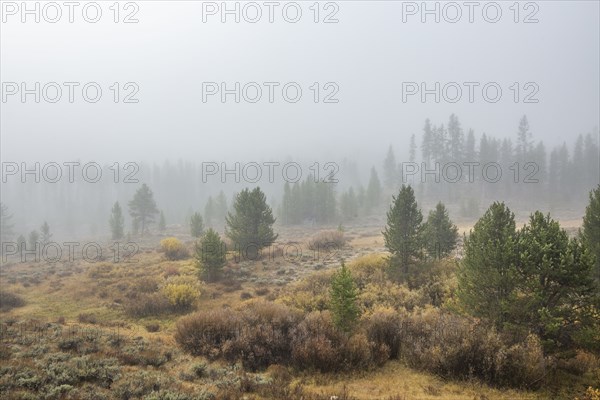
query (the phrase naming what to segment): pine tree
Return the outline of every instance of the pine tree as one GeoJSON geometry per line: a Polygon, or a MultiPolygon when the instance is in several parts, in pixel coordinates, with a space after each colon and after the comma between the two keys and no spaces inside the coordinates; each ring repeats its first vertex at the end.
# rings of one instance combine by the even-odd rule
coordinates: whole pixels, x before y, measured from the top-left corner
{"type": "Polygon", "coordinates": [[[201,277],[209,281],[214,281],[218,279],[226,262],[226,248],[225,244],[221,239],[218,233],[211,228],[209,228],[200,241],[196,243],[195,252],[195,262],[201,277]]]}
{"type": "Polygon", "coordinates": [[[381,202],[381,194],[382,190],[380,181],[376,170],[374,166],[371,169],[370,177],[367,188],[366,197],[366,207],[367,211],[371,211],[375,208],[379,206],[381,202]]]}
{"type": "Polygon", "coordinates": [[[117,240],[123,238],[124,234],[124,218],[121,207],[119,202],[115,202],[112,208],[109,223],[113,240],[117,240]]]}
{"type": "Polygon", "coordinates": [[[234,245],[245,256],[251,259],[256,259],[259,251],[263,248],[271,245],[276,239],[278,235],[273,232],[273,226],[275,219],[272,214],[271,208],[267,205],[265,196],[258,186],[251,191],[246,188],[236,196],[233,207],[233,213],[228,213],[226,220],[226,234],[232,241],[234,245]]]}
{"type": "Polygon", "coordinates": [[[464,150],[463,147],[463,132],[459,122],[458,118],[454,113],[450,117],[448,125],[448,151],[449,153],[447,157],[448,160],[454,162],[461,162],[463,159],[464,150]]]}
{"type": "Polygon", "coordinates": [[[26,239],[22,234],[18,236],[17,241],[18,250],[20,253],[25,251],[26,249],[26,239]]]}
{"type": "Polygon", "coordinates": [[[45,246],[50,243],[50,240],[52,236],[52,233],[50,232],[50,228],[47,222],[45,220],[41,227],[41,236],[40,241],[42,246],[45,246]]]}
{"type": "Polygon", "coordinates": [[[589,203],[585,211],[585,215],[583,219],[583,229],[581,233],[582,238],[586,243],[591,253],[595,259],[595,268],[594,275],[596,280],[600,283],[600,184],[595,189],[590,192],[589,197],[589,203]]]}
{"type": "Polygon", "coordinates": [[[597,127],[595,129],[594,134],[589,133],[585,136],[584,143],[584,148],[585,170],[584,177],[585,191],[590,190],[596,186],[600,180],[600,168],[597,167],[600,165],[600,152],[598,140],[599,136],[597,127]]]}
{"type": "Polygon", "coordinates": [[[464,148],[464,157],[463,161],[470,162],[475,162],[477,156],[475,148],[475,144],[476,144],[474,132],[471,128],[467,135],[464,148]]]}
{"type": "Polygon", "coordinates": [[[142,187],[137,190],[133,198],[129,203],[129,212],[133,219],[138,225],[141,230],[141,235],[144,235],[148,231],[148,226],[154,221],[155,215],[159,213],[151,189],[144,183],[142,187]]]}
{"type": "Polygon", "coordinates": [[[164,232],[166,229],[166,220],[165,218],[164,213],[161,209],[160,213],[158,227],[159,232],[164,232]]]}
{"type": "Polygon", "coordinates": [[[494,202],[475,225],[473,229],[465,240],[464,249],[464,258],[459,266],[457,298],[464,309],[476,317],[485,318],[500,328],[508,321],[517,282],[516,268],[517,258],[517,235],[515,225],[514,214],[502,203],[494,202]]]}
{"type": "Polygon", "coordinates": [[[440,201],[436,206],[435,210],[430,211],[424,229],[424,237],[425,247],[430,257],[439,259],[447,256],[455,249],[458,238],[458,229],[449,218],[448,211],[440,201]]]}
{"type": "Polygon", "coordinates": [[[389,188],[392,188],[396,186],[397,178],[397,169],[396,162],[392,146],[390,143],[386,157],[383,164],[384,178],[385,185],[389,188]]]}
{"type": "Polygon", "coordinates": [[[517,160],[521,163],[526,162],[529,155],[531,151],[532,145],[532,134],[529,129],[529,122],[525,114],[521,119],[519,124],[517,136],[517,147],[516,145],[517,160]]]}
{"type": "Polygon", "coordinates": [[[422,157],[422,161],[429,164],[433,155],[433,146],[434,136],[430,121],[429,119],[426,119],[423,131],[422,142],[421,147],[422,157]]]}
{"type": "Polygon", "coordinates": [[[284,185],[283,199],[281,205],[281,211],[279,215],[282,225],[291,225],[292,223],[293,202],[291,190],[291,186],[287,180],[284,185]]]}
{"type": "Polygon", "coordinates": [[[39,244],[40,240],[40,233],[35,230],[30,232],[28,239],[28,250],[32,250],[36,249],[39,244]]]}
{"type": "Polygon", "coordinates": [[[207,226],[213,227],[213,222],[215,215],[215,204],[213,199],[212,196],[209,196],[204,209],[204,218],[206,222],[207,226]]]}
{"type": "Polygon", "coordinates": [[[560,228],[559,223],[551,219],[549,214],[545,216],[537,210],[530,218],[529,223],[520,231],[518,242],[519,258],[518,267],[521,278],[518,283],[519,287],[519,295],[513,315],[518,315],[518,323],[527,327],[545,340],[548,349],[555,349],[558,344],[568,344],[569,339],[585,320],[589,319],[585,314],[590,313],[596,291],[592,275],[593,262],[585,243],[575,238],[570,239],[566,231],[560,228]]]}
{"type": "Polygon", "coordinates": [[[329,307],[332,313],[334,323],[338,328],[344,332],[349,333],[353,330],[360,315],[359,309],[356,302],[358,293],[355,283],[349,270],[343,261],[342,261],[340,270],[333,275],[331,282],[329,307]]]}
{"type": "MultiPolygon", "coordinates": [[[[416,141],[415,134],[412,134],[410,139],[409,150],[409,162],[415,162],[416,160],[416,141]]],[[[396,187],[396,183],[394,183],[393,188],[395,188],[396,187]]]]}
{"type": "Polygon", "coordinates": [[[392,267],[400,266],[406,274],[409,266],[414,260],[422,257],[422,237],[423,227],[422,222],[423,218],[414,196],[414,192],[411,186],[402,185],[398,196],[393,196],[392,200],[392,204],[387,214],[387,225],[383,233],[386,247],[391,254],[390,262],[392,267]]]}
{"type": "Polygon", "coordinates": [[[341,195],[340,202],[340,207],[342,215],[345,220],[350,220],[358,216],[358,203],[357,198],[352,187],[350,187],[347,192],[345,192],[341,195]]]}
{"type": "Polygon", "coordinates": [[[198,238],[203,235],[204,226],[203,219],[200,213],[196,211],[190,218],[190,226],[191,236],[197,238],[198,238]]]}
{"type": "Polygon", "coordinates": [[[224,222],[227,215],[228,211],[227,199],[225,193],[221,190],[218,195],[215,204],[215,215],[217,226],[221,226],[224,222]]]}

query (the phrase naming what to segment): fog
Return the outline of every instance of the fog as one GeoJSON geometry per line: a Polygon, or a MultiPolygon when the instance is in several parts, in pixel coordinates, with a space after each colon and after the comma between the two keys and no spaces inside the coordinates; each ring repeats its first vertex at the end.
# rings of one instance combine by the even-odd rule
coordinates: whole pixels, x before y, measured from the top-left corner
{"type": "MultiPolygon", "coordinates": [[[[227,164],[299,161],[306,178],[310,165],[332,162],[338,166],[339,191],[357,185],[367,186],[371,166],[375,166],[383,182],[382,164],[390,144],[398,162],[409,161],[410,135],[416,134],[417,162],[421,162],[421,139],[426,118],[434,125],[446,125],[451,114],[458,116],[464,135],[472,128],[478,143],[482,134],[516,142],[520,117],[527,115],[534,144],[543,140],[547,155],[565,141],[571,154],[578,135],[592,133],[597,149],[600,102],[600,30],[598,1],[549,1],[532,3],[495,3],[503,13],[496,19],[496,8],[482,3],[471,11],[464,3],[426,3],[439,9],[439,23],[434,14],[423,14],[421,2],[357,1],[318,4],[318,17],[311,2],[294,3],[303,11],[298,23],[287,22],[282,13],[284,3],[273,10],[273,24],[268,21],[269,7],[258,1],[262,16],[256,24],[246,21],[255,17],[255,10],[239,2],[240,22],[231,14],[221,15],[221,3],[186,1],[143,1],[121,5],[118,24],[108,2],[99,2],[103,17],[96,23],[85,22],[80,8],[74,9],[74,23],[68,22],[67,7],[60,5],[63,15],[56,24],[46,21],[55,17],[52,9],[36,23],[33,15],[22,14],[21,3],[3,2],[0,42],[0,77],[3,85],[0,115],[1,153],[3,167],[2,202],[8,205],[19,233],[34,229],[46,218],[58,230],[106,233],[109,209],[116,199],[125,204],[140,184],[111,184],[113,175],[106,170],[101,184],[62,184],[60,191],[51,185],[23,184],[20,174],[5,176],[6,166],[38,163],[93,162],[106,166],[136,163],[140,182],[148,182],[171,223],[183,223],[189,209],[202,210],[206,199],[224,190],[230,202],[234,192],[260,183],[276,207],[286,182],[278,175],[273,183],[202,181],[202,163],[227,164]],[[103,91],[97,103],[83,99],[81,88],[91,81],[103,91]],[[239,103],[231,93],[222,102],[222,82],[229,91],[239,82],[239,103]],[[35,102],[36,93],[22,96],[23,82],[30,91],[40,81],[40,102],[35,102]],[[55,85],[42,92],[49,81],[61,87],[62,97],[53,104],[55,85]],[[75,82],[73,103],[64,82],[75,82]],[[296,103],[289,100],[298,86],[303,93],[296,103]],[[433,90],[438,82],[438,93],[421,97],[423,88],[433,90]],[[263,93],[259,101],[253,102],[257,85],[263,93]],[[281,91],[287,83],[295,84],[287,93],[281,91]],[[122,23],[127,16],[138,23],[122,23]],[[273,102],[269,101],[269,87],[273,88],[273,102]],[[489,93],[481,90],[493,82],[489,93]]],[[[597,175],[583,183],[577,199],[586,197],[597,175]]],[[[296,7],[288,9],[287,19],[294,19],[296,7]]]]}

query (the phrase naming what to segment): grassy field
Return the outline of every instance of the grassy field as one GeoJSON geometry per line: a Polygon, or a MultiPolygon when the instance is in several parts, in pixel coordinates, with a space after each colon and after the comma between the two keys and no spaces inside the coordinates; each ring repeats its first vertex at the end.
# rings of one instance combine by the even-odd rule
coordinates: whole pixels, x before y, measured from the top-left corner
{"type": "MultiPolygon", "coordinates": [[[[92,263],[81,260],[52,264],[41,262],[8,262],[0,270],[2,290],[22,297],[24,305],[12,308],[5,307],[0,315],[2,327],[0,386],[4,398],[182,398],[277,398],[284,395],[288,398],[359,399],[512,399],[573,399],[577,396],[583,397],[588,386],[600,386],[600,369],[592,370],[579,377],[564,375],[551,386],[534,391],[494,388],[474,379],[452,380],[409,367],[401,360],[390,360],[382,366],[361,371],[337,373],[324,373],[280,367],[256,372],[244,371],[239,364],[193,356],[180,349],[174,337],[176,322],[184,315],[197,310],[237,309],[256,299],[281,302],[298,292],[309,277],[322,275],[339,265],[339,257],[350,261],[358,257],[383,252],[383,240],[378,228],[346,228],[347,245],[330,253],[315,254],[308,249],[308,240],[319,228],[282,230],[279,248],[300,248],[302,254],[290,253],[286,255],[277,250],[257,261],[229,259],[225,278],[215,283],[200,283],[200,295],[191,309],[133,316],[130,305],[140,300],[139,293],[153,293],[170,278],[198,280],[192,257],[169,262],[160,251],[159,242],[163,236],[146,237],[140,244],[140,251],[129,262],[108,260],[92,263]],[[80,371],[70,376],[68,367],[80,371]],[[61,375],[53,369],[65,368],[61,375]]],[[[192,252],[192,241],[183,232],[168,232],[184,240],[192,252]]]]}

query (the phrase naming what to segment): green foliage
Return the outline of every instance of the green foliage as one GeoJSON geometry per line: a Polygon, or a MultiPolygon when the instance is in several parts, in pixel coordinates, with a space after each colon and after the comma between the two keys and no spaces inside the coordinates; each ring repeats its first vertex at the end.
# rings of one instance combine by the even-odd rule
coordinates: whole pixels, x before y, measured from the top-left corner
{"type": "Polygon", "coordinates": [[[517,244],[514,215],[503,203],[494,202],[475,225],[469,236],[465,239],[464,250],[465,256],[459,268],[458,277],[458,298],[464,309],[475,316],[486,318],[501,328],[508,318],[511,302],[516,284],[517,274],[516,267],[517,257],[516,248],[517,244]]]}
{"type": "Polygon", "coordinates": [[[357,197],[355,194],[354,190],[351,186],[347,191],[342,194],[340,198],[340,209],[342,216],[345,220],[352,220],[358,216],[358,212],[359,206],[357,197]]]}
{"type": "Polygon", "coordinates": [[[136,192],[133,198],[129,203],[129,213],[141,231],[142,236],[148,231],[148,226],[155,220],[155,215],[159,213],[154,198],[153,193],[149,187],[144,183],[136,192]]]}
{"type": "Polygon", "coordinates": [[[213,221],[215,217],[215,203],[212,197],[213,196],[209,196],[204,209],[204,218],[206,222],[207,226],[213,227],[213,221]]]}
{"type": "Polygon", "coordinates": [[[123,238],[124,234],[124,218],[121,207],[119,202],[115,202],[112,208],[109,223],[113,240],[117,240],[123,238]]]}
{"type": "Polygon", "coordinates": [[[296,182],[292,187],[287,181],[284,187],[284,192],[281,206],[280,215],[281,221],[283,225],[292,225],[299,224],[309,221],[319,224],[327,224],[335,221],[336,215],[336,203],[334,187],[332,183],[320,180],[316,182],[314,177],[310,175],[302,182],[296,182]]]}
{"type": "Polygon", "coordinates": [[[589,195],[589,203],[586,208],[585,215],[583,219],[583,226],[582,237],[590,251],[595,258],[595,268],[594,275],[600,285],[600,185],[598,185],[596,189],[592,190],[589,195]]]}
{"type": "Polygon", "coordinates": [[[343,261],[342,261],[340,270],[333,275],[331,282],[329,307],[332,313],[334,322],[338,328],[347,333],[353,329],[359,317],[359,309],[357,303],[358,292],[355,283],[349,270],[343,261]]]}
{"type": "Polygon", "coordinates": [[[392,197],[392,205],[387,214],[387,225],[383,233],[386,247],[391,254],[391,265],[394,267],[399,266],[404,269],[404,273],[408,272],[408,267],[414,260],[422,257],[422,234],[423,228],[422,221],[423,219],[422,214],[417,205],[412,187],[403,185],[398,195],[392,197]]]}
{"type": "Polygon", "coordinates": [[[166,284],[161,290],[173,308],[177,311],[184,311],[190,309],[199,297],[199,290],[197,285],[191,282],[179,282],[175,281],[166,284]]]}
{"type": "Polygon", "coordinates": [[[512,317],[517,319],[517,323],[528,327],[545,340],[546,347],[551,349],[561,345],[567,345],[574,332],[593,323],[593,312],[592,305],[596,287],[591,275],[593,264],[592,258],[584,242],[576,238],[569,239],[567,232],[560,228],[559,223],[537,211],[530,218],[529,224],[520,231],[518,243],[519,259],[518,267],[520,276],[517,288],[519,292],[512,317]]]}
{"type": "Polygon", "coordinates": [[[245,189],[237,195],[233,207],[233,213],[228,213],[226,220],[227,227],[226,234],[232,241],[235,247],[246,257],[250,259],[257,259],[259,250],[270,245],[275,241],[278,235],[274,234],[272,226],[275,221],[271,208],[267,205],[265,196],[258,186],[252,191],[245,189]]]}
{"type": "Polygon", "coordinates": [[[28,250],[31,250],[36,249],[40,241],[40,235],[38,231],[34,230],[30,232],[28,239],[28,246],[29,246],[28,250]]]}
{"type": "Polygon", "coordinates": [[[380,181],[376,170],[374,166],[371,169],[370,176],[367,188],[365,201],[366,211],[369,212],[375,209],[380,206],[382,199],[382,189],[380,181]]]}
{"type": "Polygon", "coordinates": [[[47,222],[45,220],[41,227],[41,242],[42,246],[44,246],[51,242],[50,241],[50,240],[52,236],[52,233],[50,233],[50,228],[47,222]]]}
{"type": "Polygon", "coordinates": [[[202,276],[209,281],[213,281],[218,278],[226,262],[226,248],[225,244],[221,239],[218,233],[211,228],[209,228],[201,239],[199,243],[196,243],[195,252],[195,259],[197,268],[202,276]]]}
{"type": "Polygon", "coordinates": [[[424,228],[424,237],[425,247],[430,257],[437,259],[443,258],[451,253],[455,249],[458,238],[458,229],[449,218],[448,211],[440,201],[436,206],[435,210],[430,211],[427,221],[424,228]]]}
{"type": "Polygon", "coordinates": [[[195,212],[190,218],[190,226],[191,236],[197,238],[198,238],[203,235],[204,228],[204,224],[203,219],[201,214],[197,212],[195,212]]]}

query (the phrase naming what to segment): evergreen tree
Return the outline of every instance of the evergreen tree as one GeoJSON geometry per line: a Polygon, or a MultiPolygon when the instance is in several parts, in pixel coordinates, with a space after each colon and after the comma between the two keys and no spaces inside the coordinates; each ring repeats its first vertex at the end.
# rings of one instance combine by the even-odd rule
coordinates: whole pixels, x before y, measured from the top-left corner
{"type": "Polygon", "coordinates": [[[358,216],[358,203],[357,198],[352,187],[350,187],[347,192],[345,192],[341,195],[340,202],[340,207],[342,215],[345,220],[350,220],[358,216]]]}
{"type": "Polygon", "coordinates": [[[228,213],[226,220],[226,234],[232,241],[234,245],[245,256],[251,259],[256,259],[259,250],[270,245],[275,241],[278,235],[274,233],[272,227],[275,221],[271,208],[267,205],[265,196],[258,186],[253,190],[245,189],[236,196],[233,207],[233,213],[228,213]]]}
{"type": "Polygon", "coordinates": [[[594,275],[596,280],[600,283],[600,184],[595,189],[590,192],[589,197],[589,203],[585,211],[585,215],[583,219],[583,229],[581,233],[583,241],[585,241],[591,253],[595,259],[595,270],[594,275]]]}
{"type": "Polygon", "coordinates": [[[583,183],[585,192],[594,188],[600,181],[600,168],[597,167],[600,165],[600,153],[599,144],[597,140],[599,136],[597,128],[595,128],[594,134],[587,134],[584,140],[584,147],[585,171],[583,175],[584,179],[583,183]]]}
{"type": "Polygon", "coordinates": [[[503,327],[512,309],[517,279],[516,273],[517,253],[517,235],[515,226],[514,215],[503,203],[494,202],[475,225],[473,229],[465,240],[464,249],[464,258],[459,266],[458,277],[458,299],[464,309],[474,316],[487,319],[499,328],[503,327]]]}
{"type": "Polygon", "coordinates": [[[532,145],[532,134],[529,129],[529,122],[525,114],[521,119],[519,124],[517,136],[517,147],[516,145],[517,160],[521,163],[526,162],[529,155],[531,151],[532,145]]]}
{"type": "Polygon", "coordinates": [[[36,249],[40,241],[40,233],[35,230],[30,232],[28,239],[28,250],[32,250],[36,249]]]}
{"type": "Polygon", "coordinates": [[[213,227],[213,222],[215,215],[215,207],[216,207],[213,199],[212,196],[209,196],[204,209],[204,218],[206,222],[207,226],[213,227]]]}
{"type": "Polygon", "coordinates": [[[347,333],[352,331],[360,315],[359,309],[357,303],[358,292],[355,283],[349,270],[343,261],[342,261],[340,270],[333,275],[330,288],[330,301],[329,307],[332,313],[334,324],[341,330],[347,333]]]}
{"type": "Polygon", "coordinates": [[[464,148],[464,161],[471,162],[475,162],[477,156],[475,148],[476,143],[475,138],[474,132],[471,128],[467,135],[464,148]]]}
{"type": "Polygon", "coordinates": [[[135,222],[141,231],[142,236],[146,233],[150,224],[154,221],[155,215],[159,213],[151,189],[144,183],[142,187],[137,190],[133,198],[129,203],[129,212],[135,222]]]}
{"type": "Polygon", "coordinates": [[[381,194],[382,190],[380,181],[376,170],[374,166],[371,169],[369,182],[367,187],[366,198],[366,208],[368,212],[379,206],[381,202],[381,194]]]}
{"type": "Polygon", "coordinates": [[[19,235],[18,239],[17,237],[17,242],[18,250],[20,253],[26,250],[26,239],[23,235],[19,235]]]}
{"type": "Polygon", "coordinates": [[[454,113],[450,117],[448,125],[448,149],[449,153],[446,158],[450,161],[457,162],[461,162],[463,159],[464,150],[463,147],[463,132],[459,122],[458,118],[454,113]]]}
{"type": "Polygon", "coordinates": [[[436,206],[435,210],[430,211],[428,217],[424,230],[424,237],[425,247],[430,257],[439,259],[447,256],[455,249],[458,238],[458,229],[449,218],[448,211],[440,201],[436,206]]]}
{"type": "Polygon", "coordinates": [[[388,151],[385,159],[383,165],[384,176],[384,180],[386,187],[391,188],[395,187],[397,180],[397,172],[396,161],[391,143],[388,148],[388,151]]]}
{"type": "Polygon", "coordinates": [[[228,211],[227,199],[225,193],[221,190],[218,195],[215,204],[215,208],[216,222],[220,227],[223,224],[227,215],[228,211]]]}
{"type": "MultiPolygon", "coordinates": [[[[410,139],[409,150],[409,161],[411,162],[415,162],[416,160],[416,141],[415,134],[412,134],[410,139]]],[[[395,182],[393,187],[394,189],[397,185],[395,182]]]]}
{"type": "Polygon", "coordinates": [[[47,222],[45,220],[41,227],[41,236],[40,241],[42,246],[45,246],[50,243],[50,240],[52,236],[52,233],[50,232],[50,228],[47,222]]]}
{"type": "Polygon", "coordinates": [[[414,196],[414,192],[411,186],[402,185],[398,196],[393,196],[392,200],[392,204],[387,214],[387,225],[383,233],[386,247],[391,254],[391,263],[392,267],[400,266],[407,274],[409,265],[414,259],[418,259],[422,257],[422,235],[423,227],[422,222],[423,218],[414,196]]]}
{"type": "Polygon", "coordinates": [[[14,225],[11,222],[13,216],[9,214],[7,205],[0,202],[0,241],[3,242],[9,241],[14,235],[13,229],[14,225]]]}
{"type": "Polygon", "coordinates": [[[133,220],[132,218],[132,231],[133,235],[139,235],[140,231],[140,222],[139,220],[134,218],[133,220]]]}
{"type": "Polygon", "coordinates": [[[281,205],[281,211],[279,215],[282,225],[288,225],[292,224],[293,218],[292,219],[293,208],[292,188],[287,180],[284,185],[284,190],[283,197],[281,205]]]}
{"type": "Polygon", "coordinates": [[[159,232],[164,232],[166,229],[166,220],[165,218],[164,213],[161,209],[160,213],[158,227],[159,232]]]}
{"type": "Polygon", "coordinates": [[[529,223],[520,232],[518,241],[519,259],[518,266],[520,277],[518,282],[519,292],[512,317],[518,316],[517,323],[526,326],[544,339],[548,349],[555,349],[558,344],[566,344],[582,322],[588,319],[585,314],[590,312],[593,303],[595,288],[591,273],[593,266],[592,258],[584,243],[577,239],[569,239],[567,232],[559,227],[559,223],[551,219],[549,215],[545,216],[537,210],[530,218],[529,223]]]}
{"type": "Polygon", "coordinates": [[[124,218],[121,207],[119,202],[115,202],[112,208],[109,223],[113,240],[121,239],[124,235],[124,218]]]}
{"type": "Polygon", "coordinates": [[[191,236],[197,238],[198,238],[203,235],[204,227],[203,218],[199,212],[195,212],[190,218],[190,226],[191,236]]]}
{"type": "Polygon", "coordinates": [[[429,164],[433,155],[433,146],[434,136],[431,124],[429,119],[426,119],[423,131],[422,142],[421,147],[422,157],[422,161],[429,164]]]}
{"type": "Polygon", "coordinates": [[[195,262],[201,277],[209,281],[214,281],[218,279],[226,262],[226,248],[225,244],[221,239],[218,233],[211,228],[209,228],[200,241],[196,243],[195,250],[195,262]]]}

